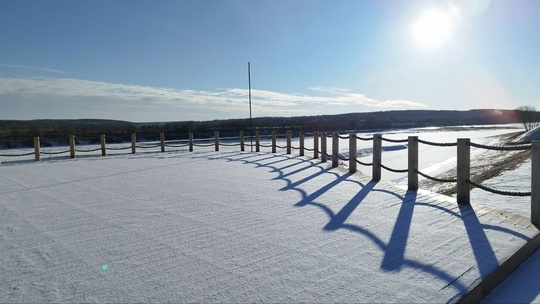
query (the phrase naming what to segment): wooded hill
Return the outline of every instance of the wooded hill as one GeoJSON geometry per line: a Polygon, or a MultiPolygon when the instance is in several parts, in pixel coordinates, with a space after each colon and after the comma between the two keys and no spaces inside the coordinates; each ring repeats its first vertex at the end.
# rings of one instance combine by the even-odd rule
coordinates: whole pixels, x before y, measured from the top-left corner
{"type": "MultiPolygon", "coordinates": [[[[78,142],[99,143],[99,134],[106,134],[109,143],[130,141],[130,133],[137,133],[137,140],[159,140],[159,132],[166,132],[166,140],[177,139],[186,139],[189,132],[193,132],[195,138],[205,138],[212,137],[215,131],[219,131],[221,136],[238,136],[239,131],[246,131],[246,136],[250,134],[250,118],[221,120],[141,123],[113,120],[87,119],[68,120],[64,119],[52,120],[0,120],[0,148],[31,146],[34,135],[42,137],[42,146],[67,143],[69,135],[75,135],[78,142]]],[[[253,131],[258,131],[263,135],[269,134],[273,131],[283,134],[289,130],[294,132],[333,131],[370,131],[419,127],[521,123],[519,110],[503,110],[483,109],[481,110],[455,111],[443,110],[410,110],[311,116],[291,117],[258,117],[252,119],[253,131]]]]}

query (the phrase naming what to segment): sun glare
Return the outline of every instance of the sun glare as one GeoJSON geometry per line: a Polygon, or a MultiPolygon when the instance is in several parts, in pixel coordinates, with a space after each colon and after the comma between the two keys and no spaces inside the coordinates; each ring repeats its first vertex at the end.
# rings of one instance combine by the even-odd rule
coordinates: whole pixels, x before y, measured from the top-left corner
{"type": "Polygon", "coordinates": [[[424,49],[432,49],[440,46],[450,38],[453,26],[452,19],[449,14],[439,10],[428,10],[423,13],[415,22],[412,29],[413,39],[418,46],[424,49]]]}

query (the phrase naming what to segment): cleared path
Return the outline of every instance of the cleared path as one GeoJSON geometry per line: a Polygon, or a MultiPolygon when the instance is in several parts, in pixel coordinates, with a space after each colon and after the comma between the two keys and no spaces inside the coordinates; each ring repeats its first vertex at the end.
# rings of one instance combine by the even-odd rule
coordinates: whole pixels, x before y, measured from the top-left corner
{"type": "Polygon", "coordinates": [[[1,164],[0,172],[0,302],[324,302],[455,302],[538,233],[527,219],[481,206],[481,202],[473,203],[473,208],[459,208],[451,198],[424,191],[412,192],[390,182],[374,182],[360,173],[352,175],[308,159],[281,155],[232,152],[198,152],[194,153],[158,153],[45,161],[40,163],[1,164]]]}

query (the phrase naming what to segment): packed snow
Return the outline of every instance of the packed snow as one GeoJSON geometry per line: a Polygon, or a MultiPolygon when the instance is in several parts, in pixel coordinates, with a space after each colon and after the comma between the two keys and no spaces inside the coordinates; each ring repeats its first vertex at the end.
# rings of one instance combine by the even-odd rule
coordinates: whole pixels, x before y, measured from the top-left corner
{"type": "MultiPolygon", "coordinates": [[[[256,302],[428,302],[455,301],[468,287],[533,234],[528,228],[513,224],[506,233],[488,228],[501,223],[485,223],[494,208],[529,218],[530,197],[521,202],[475,189],[470,196],[478,215],[468,220],[452,198],[442,198],[421,190],[415,198],[401,186],[407,182],[403,175],[383,171],[383,178],[399,184],[381,182],[373,186],[367,178],[352,176],[305,158],[239,152],[237,147],[214,152],[207,148],[192,154],[181,148],[167,153],[114,152],[112,156],[80,155],[73,161],[64,156],[47,156],[39,163],[31,162],[32,156],[17,158],[3,157],[0,172],[1,261],[0,302],[256,302]],[[412,200],[418,205],[414,209],[405,203],[412,200]],[[466,224],[455,228],[455,218],[466,224]]],[[[387,132],[384,137],[396,139],[417,136],[424,140],[439,142],[455,142],[458,137],[484,144],[497,144],[497,135],[518,131],[513,126],[494,128],[428,129],[387,132]]],[[[455,148],[420,146],[420,171],[436,174],[455,166],[455,148]]],[[[515,191],[530,190],[530,162],[525,162],[518,168],[486,181],[489,186],[515,191]]],[[[524,269],[538,266],[539,252],[485,300],[489,302],[502,302],[513,297],[508,290],[533,278],[524,269]]],[[[395,169],[407,166],[407,146],[385,143],[382,163],[395,169]]],[[[517,289],[524,300],[538,303],[540,290],[535,283],[517,289]]],[[[359,143],[360,159],[369,163],[371,142],[359,143]]],[[[348,140],[340,140],[340,153],[347,154],[348,140]]],[[[371,175],[370,168],[359,166],[360,172],[371,175]]]]}

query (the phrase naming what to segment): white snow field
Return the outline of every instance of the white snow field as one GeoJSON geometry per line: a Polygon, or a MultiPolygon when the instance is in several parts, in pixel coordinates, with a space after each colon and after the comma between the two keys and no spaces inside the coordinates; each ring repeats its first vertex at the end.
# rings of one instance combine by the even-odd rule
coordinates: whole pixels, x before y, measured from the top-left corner
{"type": "Polygon", "coordinates": [[[456,206],[455,199],[425,191],[407,191],[404,186],[390,181],[374,182],[360,172],[350,176],[344,168],[330,168],[329,164],[307,158],[276,154],[230,151],[214,152],[201,150],[193,152],[148,153],[54,159],[38,162],[7,162],[0,165],[0,302],[319,302],[455,302],[538,233],[528,218],[476,204],[471,208],[456,206]]]}

